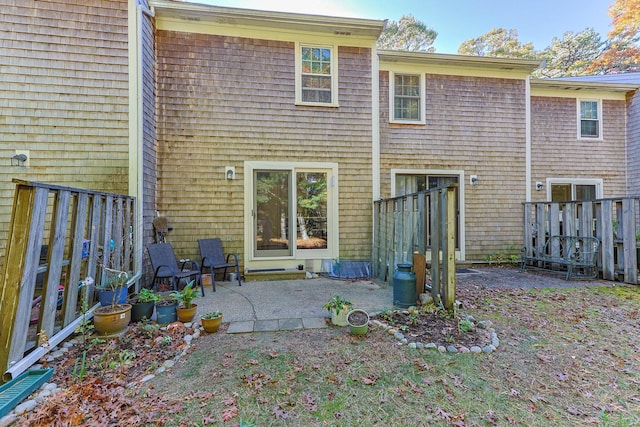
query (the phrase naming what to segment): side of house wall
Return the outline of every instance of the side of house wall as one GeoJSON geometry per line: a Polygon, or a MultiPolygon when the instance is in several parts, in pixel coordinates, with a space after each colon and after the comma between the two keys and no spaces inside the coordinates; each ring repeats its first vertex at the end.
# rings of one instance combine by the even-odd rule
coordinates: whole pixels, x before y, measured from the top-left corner
{"type": "Polygon", "coordinates": [[[640,91],[635,91],[627,96],[627,104],[628,108],[627,115],[627,161],[627,196],[636,196],[640,195],[640,91]]]}
{"type": "MultiPolygon", "coordinates": [[[[128,125],[127,0],[89,0],[81,2],[58,0],[4,2],[0,16],[0,63],[3,69],[0,84],[0,116],[3,122],[0,131],[0,224],[9,224],[15,185],[11,182],[13,178],[126,194],[128,178],[128,125]],[[26,166],[11,166],[11,158],[17,150],[25,151],[28,156],[26,166]]],[[[7,239],[7,227],[0,227],[0,265],[4,262],[7,239]]]]}
{"type": "Polygon", "coordinates": [[[295,106],[295,55],[293,42],[177,32],[161,30],[157,32],[158,90],[158,211],[168,217],[173,229],[168,236],[179,256],[197,258],[197,239],[208,237],[222,237],[226,252],[238,252],[244,262],[244,161],[319,162],[334,162],[339,164],[339,197],[340,257],[369,259],[371,243],[371,188],[372,184],[371,155],[371,49],[340,46],[337,52],[339,68],[339,107],[295,106]],[[225,180],[225,166],[235,166],[235,180],[225,180]]]}
{"type": "MultiPolygon", "coordinates": [[[[156,216],[157,149],[156,142],[156,83],[155,72],[156,68],[155,59],[155,30],[153,20],[143,14],[142,35],[142,50],[141,54],[143,79],[144,84],[142,89],[143,93],[143,154],[142,158],[143,176],[143,242],[153,241],[155,234],[153,226],[153,220],[156,216]]],[[[143,249],[143,270],[146,276],[152,273],[147,251],[143,249]]]]}
{"type": "MultiPolygon", "coordinates": [[[[578,126],[576,98],[560,97],[532,96],[531,103],[532,155],[532,182],[539,181],[545,183],[547,178],[588,179],[603,179],[603,198],[621,197],[627,194],[626,179],[624,168],[626,156],[626,108],[624,100],[602,100],[603,139],[599,140],[577,139],[578,126]]],[[[533,191],[532,197],[533,201],[546,201],[548,188],[543,191],[533,191]]]]}
{"type": "Polygon", "coordinates": [[[517,79],[426,74],[426,125],[389,124],[389,72],[380,71],[381,181],[382,198],[391,196],[391,169],[436,170],[463,170],[465,179],[459,183],[464,192],[466,260],[485,260],[489,254],[503,252],[520,246],[522,206],[525,196],[525,135],[526,112],[524,79],[517,79]],[[469,185],[469,175],[477,175],[480,183],[474,186],[469,185]]]}

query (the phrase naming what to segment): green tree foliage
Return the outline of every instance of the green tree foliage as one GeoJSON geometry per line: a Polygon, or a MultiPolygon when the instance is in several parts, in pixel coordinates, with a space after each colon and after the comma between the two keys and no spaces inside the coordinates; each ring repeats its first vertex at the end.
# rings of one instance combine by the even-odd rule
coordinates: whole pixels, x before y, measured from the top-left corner
{"type": "Polygon", "coordinates": [[[546,65],[538,70],[533,74],[537,77],[547,77],[552,78],[582,75],[586,74],[586,69],[600,54],[604,43],[602,42],[599,34],[592,28],[587,28],[581,32],[575,33],[569,31],[564,33],[562,39],[553,38],[550,46],[545,49],[540,53],[539,58],[545,61],[546,65]]]}
{"type": "Polygon", "coordinates": [[[458,53],[464,55],[516,58],[523,59],[533,59],[537,58],[537,54],[531,42],[521,43],[518,38],[518,32],[514,29],[497,28],[492,30],[477,38],[464,41],[458,49],[458,53]]]}
{"type": "Polygon", "coordinates": [[[408,51],[435,52],[435,48],[432,46],[437,36],[437,32],[421,21],[417,20],[412,14],[404,15],[397,21],[390,21],[381,35],[378,40],[378,48],[391,50],[408,51]]]}

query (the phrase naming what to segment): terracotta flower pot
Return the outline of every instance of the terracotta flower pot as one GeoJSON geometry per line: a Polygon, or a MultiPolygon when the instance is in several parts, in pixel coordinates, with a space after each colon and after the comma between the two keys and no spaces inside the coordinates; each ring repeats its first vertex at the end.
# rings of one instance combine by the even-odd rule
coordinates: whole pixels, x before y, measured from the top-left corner
{"type": "Polygon", "coordinates": [[[201,323],[203,327],[206,332],[211,333],[217,332],[221,324],[222,320],[222,315],[220,316],[215,318],[209,319],[205,318],[201,318],[201,323]]]}
{"type": "Polygon", "coordinates": [[[190,308],[186,308],[182,306],[177,307],[177,319],[184,323],[189,322],[191,322],[195,316],[196,312],[197,306],[196,304],[192,304],[190,308]]]}
{"type": "Polygon", "coordinates": [[[95,331],[102,335],[109,335],[117,333],[125,329],[129,323],[131,318],[131,310],[132,306],[129,304],[117,304],[119,305],[100,307],[93,311],[95,331]]]}

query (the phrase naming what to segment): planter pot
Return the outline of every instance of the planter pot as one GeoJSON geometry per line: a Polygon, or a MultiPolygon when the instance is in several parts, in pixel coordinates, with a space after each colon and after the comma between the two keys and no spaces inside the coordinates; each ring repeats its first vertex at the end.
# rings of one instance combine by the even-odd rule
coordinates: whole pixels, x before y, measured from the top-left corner
{"type": "Polygon", "coordinates": [[[129,304],[120,304],[113,307],[111,306],[100,307],[94,310],[94,326],[96,332],[102,335],[110,335],[120,332],[126,328],[131,319],[131,310],[132,306],[129,304]]]}
{"type": "Polygon", "coordinates": [[[197,307],[197,305],[192,303],[190,308],[186,308],[181,306],[177,308],[177,316],[178,320],[184,323],[191,322],[195,316],[197,307]]]}
{"type": "Polygon", "coordinates": [[[176,321],[177,317],[176,312],[177,306],[177,302],[172,301],[170,302],[166,302],[156,303],[156,319],[158,323],[162,324],[166,324],[171,323],[176,321]]]}
{"type": "Polygon", "coordinates": [[[144,319],[150,320],[153,314],[155,304],[152,300],[151,302],[140,302],[132,303],[131,320],[133,322],[139,322],[144,319]]]}
{"type": "Polygon", "coordinates": [[[359,309],[353,309],[347,313],[346,319],[348,324],[350,327],[351,334],[356,335],[363,335],[367,333],[368,329],[369,316],[367,312],[363,310],[359,309]]]}
{"type": "Polygon", "coordinates": [[[348,309],[341,309],[339,313],[336,313],[335,307],[330,310],[331,316],[331,321],[333,325],[340,326],[347,326],[347,322],[346,318],[348,311],[348,309]]]}
{"type": "Polygon", "coordinates": [[[203,327],[206,332],[211,333],[217,332],[221,324],[222,320],[222,316],[218,316],[220,317],[209,319],[200,318],[203,327]]]}
{"type": "Polygon", "coordinates": [[[98,299],[102,307],[103,306],[108,306],[114,304],[114,292],[115,294],[115,304],[125,304],[127,299],[127,295],[128,287],[121,287],[114,290],[108,289],[102,290],[98,290],[98,299]]]}

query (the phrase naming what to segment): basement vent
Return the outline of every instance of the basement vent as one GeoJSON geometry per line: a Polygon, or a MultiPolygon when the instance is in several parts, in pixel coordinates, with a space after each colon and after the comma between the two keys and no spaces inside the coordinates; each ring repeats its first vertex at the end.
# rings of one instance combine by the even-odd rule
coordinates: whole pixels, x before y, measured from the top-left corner
{"type": "Polygon", "coordinates": [[[335,36],[336,35],[340,35],[349,36],[353,33],[346,31],[334,31],[335,36]]]}

